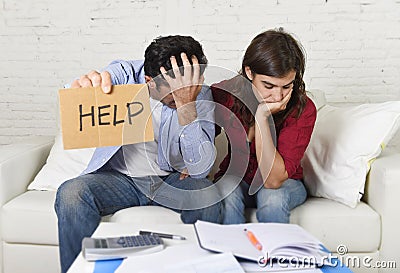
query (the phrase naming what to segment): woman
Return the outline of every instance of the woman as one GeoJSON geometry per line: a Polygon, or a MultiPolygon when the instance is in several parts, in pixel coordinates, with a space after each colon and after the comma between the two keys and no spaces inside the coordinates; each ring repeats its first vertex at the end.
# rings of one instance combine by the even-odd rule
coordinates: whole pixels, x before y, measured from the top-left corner
{"type": "Polygon", "coordinates": [[[259,222],[275,222],[288,223],[291,210],[305,201],[307,194],[302,181],[303,173],[300,163],[310,139],[316,118],[316,109],[313,103],[306,95],[303,77],[305,66],[305,57],[300,44],[289,34],[280,29],[266,31],[256,36],[247,49],[243,58],[240,75],[212,86],[213,96],[216,103],[223,105],[216,107],[216,121],[227,133],[230,144],[228,154],[222,162],[219,171],[215,177],[220,187],[234,189],[224,200],[225,208],[224,224],[245,223],[244,211],[246,207],[257,207],[257,218],[259,222]],[[233,177],[240,181],[236,188],[232,186],[233,177]],[[237,178],[239,170],[243,168],[244,164],[246,170],[237,178]],[[248,165],[243,163],[244,157],[248,157],[248,165]]]}

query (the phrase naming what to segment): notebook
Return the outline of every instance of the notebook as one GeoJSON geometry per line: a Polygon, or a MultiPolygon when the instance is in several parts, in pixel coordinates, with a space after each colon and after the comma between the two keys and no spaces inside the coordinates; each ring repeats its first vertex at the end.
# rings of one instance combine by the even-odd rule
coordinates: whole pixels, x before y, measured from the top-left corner
{"type": "Polygon", "coordinates": [[[327,253],[321,242],[301,227],[294,224],[266,223],[255,223],[232,225],[222,225],[201,221],[197,221],[194,225],[198,241],[201,248],[216,252],[220,252],[224,253],[229,252],[238,258],[256,262],[261,266],[274,261],[304,264],[312,264],[316,266],[321,266],[329,263],[327,258],[329,253],[327,253]],[[257,247],[256,243],[262,246],[257,247]],[[251,236],[247,233],[251,231],[251,236]]]}

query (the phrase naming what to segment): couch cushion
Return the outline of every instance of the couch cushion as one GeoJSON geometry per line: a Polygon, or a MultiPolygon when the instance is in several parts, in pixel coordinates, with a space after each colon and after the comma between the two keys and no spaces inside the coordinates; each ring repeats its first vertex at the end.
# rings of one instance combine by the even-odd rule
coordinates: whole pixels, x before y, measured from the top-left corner
{"type": "Polygon", "coordinates": [[[181,224],[183,223],[180,218],[180,214],[170,209],[158,206],[145,206],[143,207],[133,207],[121,210],[117,212],[110,218],[110,222],[131,223],[137,225],[142,225],[150,223],[158,224],[181,224]]]}
{"type": "MultiPolygon", "coordinates": [[[[335,252],[338,245],[342,244],[346,246],[350,252],[376,252],[380,243],[380,216],[366,204],[362,202],[354,209],[342,204],[328,199],[311,197],[303,204],[292,211],[291,222],[300,225],[322,241],[329,250],[335,252]]],[[[55,191],[28,191],[7,203],[2,210],[2,234],[4,242],[13,243],[43,244],[58,245],[57,232],[57,218],[53,207],[55,196],[55,191]]],[[[182,223],[179,214],[171,210],[157,206],[149,206],[145,207],[135,207],[122,210],[107,218],[103,218],[103,221],[120,222],[127,222],[139,225],[177,224],[182,223]]],[[[247,213],[247,219],[256,223],[255,209],[249,209],[247,213]]]]}
{"type": "Polygon", "coordinates": [[[6,243],[3,246],[4,251],[4,255],[3,272],[12,273],[21,273],[25,272],[34,273],[57,273],[61,272],[60,267],[58,246],[48,245],[15,244],[14,243],[10,244],[6,243]]]}
{"type": "MultiPolygon", "coordinates": [[[[54,209],[55,191],[27,191],[4,205],[2,209],[2,237],[5,242],[12,243],[42,244],[53,245],[58,245],[57,222],[57,217],[54,209]]],[[[182,223],[179,214],[171,210],[162,207],[154,206],[136,207],[126,209],[118,212],[111,216],[103,217],[102,221],[123,222],[131,222],[139,224],[172,224],[182,223]]]]}
{"type": "MultiPolygon", "coordinates": [[[[364,202],[359,203],[354,209],[340,203],[328,199],[322,198],[311,197],[302,205],[294,209],[291,214],[290,221],[291,223],[300,225],[323,242],[323,243],[330,251],[335,252],[339,245],[345,245],[349,252],[374,252],[378,250],[380,243],[380,236],[381,232],[380,223],[380,215],[376,212],[364,202]]],[[[255,223],[256,219],[255,209],[247,210],[247,218],[255,223]]]]}
{"type": "Polygon", "coordinates": [[[58,245],[57,224],[57,218],[54,209],[55,191],[28,191],[13,199],[2,207],[2,236],[4,241],[11,243],[24,243],[58,245]]]}

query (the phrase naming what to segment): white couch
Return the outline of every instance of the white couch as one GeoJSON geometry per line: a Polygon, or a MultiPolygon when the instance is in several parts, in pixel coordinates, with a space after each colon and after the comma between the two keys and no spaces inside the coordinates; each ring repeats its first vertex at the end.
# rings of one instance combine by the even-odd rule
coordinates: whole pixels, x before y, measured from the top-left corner
{"type": "MultiPolygon", "coordinates": [[[[0,203],[2,210],[0,221],[1,241],[0,264],[3,273],[54,273],[59,272],[58,255],[57,220],[53,207],[55,196],[55,191],[27,191],[27,187],[44,164],[54,141],[52,137],[38,137],[24,143],[0,147],[0,203]]],[[[400,190],[400,149],[392,147],[387,149],[373,162],[367,181],[364,198],[360,204],[354,209],[337,202],[323,198],[310,197],[304,204],[293,210],[290,220],[306,229],[322,241],[329,250],[335,253],[338,245],[345,245],[348,249],[348,257],[372,257],[372,262],[379,261],[395,261],[400,268],[400,235],[398,231],[399,217],[396,212],[400,190]]],[[[179,215],[170,210],[159,207],[136,207],[117,212],[113,216],[102,219],[103,221],[122,222],[130,222],[134,225],[139,225],[144,222],[157,223],[181,223],[179,215]]],[[[356,272],[399,272],[395,269],[358,268],[352,269],[356,272]]],[[[256,221],[254,210],[247,210],[248,221],[256,221]]],[[[225,144],[223,139],[217,139],[217,147],[222,148],[225,144]]]]}

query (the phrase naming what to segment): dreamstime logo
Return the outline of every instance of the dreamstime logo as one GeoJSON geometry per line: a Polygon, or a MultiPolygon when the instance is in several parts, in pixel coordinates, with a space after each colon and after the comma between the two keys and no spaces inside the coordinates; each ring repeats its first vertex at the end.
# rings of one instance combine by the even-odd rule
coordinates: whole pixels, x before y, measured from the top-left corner
{"type": "Polygon", "coordinates": [[[268,266],[272,268],[274,267],[283,268],[311,268],[322,264],[334,267],[343,267],[345,266],[349,268],[392,268],[390,269],[397,268],[397,264],[396,261],[377,261],[372,257],[368,255],[362,256],[348,255],[348,249],[346,245],[340,244],[336,250],[338,255],[330,253],[318,257],[314,256],[300,256],[302,257],[294,256],[284,256],[286,257],[278,256],[269,256],[268,252],[258,258],[258,265],[261,267],[266,267],[268,266]]]}
{"type": "MultiPolygon", "coordinates": [[[[162,140],[154,146],[154,142],[143,142],[143,150],[149,167],[153,170],[152,183],[155,187],[139,187],[142,192],[160,205],[174,209],[185,210],[193,210],[208,207],[221,201],[238,187],[245,175],[249,162],[250,147],[246,140],[247,133],[240,120],[232,110],[222,105],[212,101],[211,89],[204,93],[204,89],[196,101],[197,119],[187,126],[179,126],[176,111],[168,110],[169,115],[163,114],[160,124],[156,124],[155,134],[160,136],[155,141],[162,140]],[[201,137],[201,135],[196,135],[197,139],[181,139],[187,136],[184,130],[193,130],[202,134],[207,134],[203,128],[208,128],[210,132],[215,128],[215,124],[221,127],[226,127],[226,119],[221,119],[220,116],[229,117],[229,124],[234,130],[224,130],[228,140],[237,140],[230,142],[231,157],[226,173],[216,182],[206,187],[193,189],[171,185],[163,180],[160,176],[160,170],[156,169],[161,163],[165,163],[173,170],[179,172],[188,172],[195,177],[199,177],[210,170],[215,162],[217,150],[213,143],[213,139],[201,137]],[[218,112],[218,116],[213,115],[218,112]]],[[[242,83],[251,84],[248,80],[234,72],[220,67],[208,66],[205,73],[205,81],[203,85],[203,89],[222,80],[234,78],[242,83]]],[[[257,100],[251,91],[247,93],[238,93],[235,89],[236,85],[231,85],[223,90],[241,101],[249,109],[255,110],[258,104],[257,100]]],[[[135,170],[130,168],[132,162],[129,148],[123,147],[123,155],[125,163],[131,176],[135,177],[135,170]]],[[[262,182],[254,180],[249,190],[249,194],[254,194],[263,186],[262,182]]],[[[268,120],[270,124],[272,139],[276,142],[275,128],[272,117],[268,120]]],[[[133,130],[126,131],[124,126],[123,137],[128,139],[133,130]]],[[[156,99],[166,102],[170,93],[156,99]]],[[[148,118],[148,124],[151,117],[157,114],[152,108],[151,114],[148,118]]],[[[161,78],[155,78],[154,82],[160,82],[161,78]]],[[[271,158],[274,158],[275,154],[271,154],[271,158]]]]}
{"type": "Polygon", "coordinates": [[[328,257],[328,261],[334,266],[344,266],[352,268],[397,268],[397,264],[396,261],[380,261],[374,260],[374,258],[368,255],[362,256],[348,255],[349,251],[346,245],[342,244],[337,246],[336,252],[340,256],[334,255],[328,257]]]}
{"type": "Polygon", "coordinates": [[[341,244],[339,245],[338,245],[336,250],[337,254],[341,255],[342,256],[348,253],[348,249],[347,246],[346,246],[342,244],[341,244]]]}
{"type": "Polygon", "coordinates": [[[295,269],[295,268],[299,269],[300,268],[304,269],[311,268],[315,268],[316,265],[319,264],[317,257],[309,256],[305,256],[301,257],[295,256],[288,257],[288,256],[270,256],[266,252],[265,255],[258,258],[258,265],[263,268],[268,266],[271,268],[291,268],[295,269]]]}

